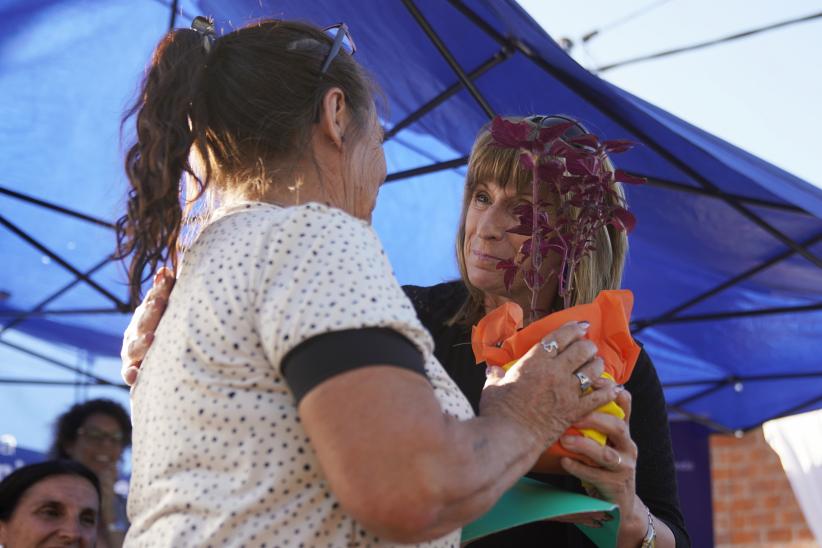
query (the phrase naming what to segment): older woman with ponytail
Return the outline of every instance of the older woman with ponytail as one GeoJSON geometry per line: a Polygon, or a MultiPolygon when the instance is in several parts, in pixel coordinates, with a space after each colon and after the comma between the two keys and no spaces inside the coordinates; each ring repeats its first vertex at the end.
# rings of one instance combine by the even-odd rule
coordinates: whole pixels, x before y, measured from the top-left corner
{"type": "Polygon", "coordinates": [[[569,324],[551,334],[503,376],[492,376],[483,391],[478,416],[433,355],[433,342],[393,276],[379,242],[368,222],[385,169],[379,126],[367,78],[352,57],[353,43],[344,24],[326,32],[303,23],[265,20],[217,38],[209,21],[198,18],[193,29],[173,30],[159,43],[135,108],[137,137],[125,160],[131,188],[127,213],[118,224],[121,255],[131,257],[130,280],[136,297],[145,271],[170,262],[177,280],[132,393],[133,458],[127,546],[268,545],[339,546],[429,542],[432,546],[456,546],[461,526],[483,514],[571,424],[618,395],[621,389],[603,379],[590,394],[580,395],[575,370],[597,379],[603,367],[581,324],[569,324]],[[186,174],[200,191],[218,196],[220,205],[181,257],[177,255],[185,202],[180,183],[186,174]]]}

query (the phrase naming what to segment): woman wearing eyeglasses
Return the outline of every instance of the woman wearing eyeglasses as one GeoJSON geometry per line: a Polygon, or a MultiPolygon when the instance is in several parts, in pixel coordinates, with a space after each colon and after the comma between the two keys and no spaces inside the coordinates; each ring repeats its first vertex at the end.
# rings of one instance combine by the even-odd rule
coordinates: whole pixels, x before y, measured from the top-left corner
{"type": "Polygon", "coordinates": [[[134,438],[128,546],[386,546],[404,542],[448,547],[459,544],[460,527],[485,513],[569,425],[618,395],[622,389],[598,377],[604,367],[592,342],[584,340],[585,324],[572,323],[557,330],[503,375],[492,377],[483,392],[478,415],[433,355],[433,343],[395,279],[369,221],[385,171],[380,129],[367,77],[352,58],[353,44],[343,25],[327,33],[304,23],[265,20],[218,37],[209,21],[198,17],[191,29],[172,30],[158,45],[136,106],[136,141],[127,154],[126,169],[131,186],[128,211],[118,224],[120,253],[131,258],[130,282],[137,297],[144,271],[168,260],[175,266],[177,281],[132,391],[134,438]],[[176,251],[182,227],[181,178],[187,173],[199,189],[217,194],[221,203],[178,262],[176,251]],[[593,392],[581,395],[575,371],[596,379],[593,392]]]}
{"type": "Polygon", "coordinates": [[[124,449],[131,444],[131,423],[128,413],[119,403],[105,399],[96,399],[73,405],[70,409],[58,417],[55,427],[55,436],[50,455],[57,459],[70,459],[84,465],[94,472],[100,482],[101,502],[98,524],[97,545],[102,548],[121,547],[129,524],[126,512],[126,498],[113,491],[119,472],[118,468],[124,449]]]}

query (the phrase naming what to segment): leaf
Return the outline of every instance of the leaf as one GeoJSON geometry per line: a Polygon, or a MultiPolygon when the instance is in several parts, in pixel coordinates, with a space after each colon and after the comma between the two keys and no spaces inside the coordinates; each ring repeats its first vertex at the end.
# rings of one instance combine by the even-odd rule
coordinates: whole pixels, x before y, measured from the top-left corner
{"type": "Polygon", "coordinates": [[[632,149],[636,145],[632,141],[624,140],[607,140],[602,143],[603,148],[609,153],[622,153],[632,149]]]}
{"type": "Polygon", "coordinates": [[[500,116],[496,116],[493,120],[491,126],[491,135],[496,144],[503,147],[512,148],[530,148],[531,140],[528,138],[531,132],[531,128],[530,124],[524,121],[520,122],[511,122],[506,120],[500,116]]]}
{"type": "Polygon", "coordinates": [[[623,183],[630,184],[637,184],[639,185],[647,183],[647,179],[643,177],[633,175],[623,170],[618,169],[614,172],[614,176],[615,180],[623,183]]]}
{"type": "Polygon", "coordinates": [[[583,156],[579,157],[566,159],[566,168],[568,172],[574,175],[596,175],[594,166],[595,162],[594,158],[590,156],[583,156]]]}
{"type": "Polygon", "coordinates": [[[519,163],[524,169],[529,171],[533,170],[534,165],[534,161],[531,154],[526,152],[521,154],[519,158],[519,163]]]}
{"type": "Polygon", "coordinates": [[[539,180],[546,182],[552,182],[563,176],[565,169],[563,163],[555,159],[551,159],[537,167],[537,176],[539,180]]]}
{"type": "Polygon", "coordinates": [[[588,147],[592,149],[595,149],[599,147],[599,139],[595,135],[591,134],[585,134],[566,140],[571,144],[579,146],[588,147]]]}
{"type": "Polygon", "coordinates": [[[517,272],[517,269],[510,269],[505,271],[503,279],[506,291],[510,291],[515,277],[517,272]]]}
{"type": "Polygon", "coordinates": [[[533,230],[532,224],[520,224],[514,227],[507,230],[506,232],[512,234],[516,234],[520,235],[529,236],[532,234],[533,230]]]}
{"type": "Polygon", "coordinates": [[[625,230],[630,233],[635,227],[636,223],[636,219],[634,215],[624,208],[616,208],[613,213],[613,216],[610,224],[615,226],[620,229],[625,230]]]}
{"type": "Polygon", "coordinates": [[[498,262],[496,268],[500,270],[504,270],[504,276],[503,281],[507,291],[510,291],[511,286],[516,275],[519,269],[517,265],[511,260],[506,259],[498,262]]]}
{"type": "Polygon", "coordinates": [[[519,254],[526,258],[531,255],[531,245],[534,238],[529,238],[524,241],[521,245],[519,249],[519,254]]]}
{"type": "Polygon", "coordinates": [[[528,203],[524,203],[516,206],[513,210],[514,214],[520,217],[520,221],[524,223],[530,223],[533,215],[533,209],[532,204],[528,203]]]}
{"type": "Polygon", "coordinates": [[[568,121],[559,124],[547,127],[541,128],[538,135],[537,140],[539,143],[546,144],[563,136],[567,130],[576,125],[576,122],[568,121]]]}

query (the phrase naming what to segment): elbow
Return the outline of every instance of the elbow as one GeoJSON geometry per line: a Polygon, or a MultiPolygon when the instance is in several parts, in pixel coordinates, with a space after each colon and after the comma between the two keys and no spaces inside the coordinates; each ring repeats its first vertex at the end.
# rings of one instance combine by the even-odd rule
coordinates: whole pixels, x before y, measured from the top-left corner
{"type": "Polygon", "coordinates": [[[444,536],[456,527],[443,523],[441,518],[446,505],[440,489],[419,475],[407,474],[407,481],[396,477],[391,481],[361,489],[340,497],[341,506],[367,530],[385,540],[404,544],[430,541],[444,536]]]}

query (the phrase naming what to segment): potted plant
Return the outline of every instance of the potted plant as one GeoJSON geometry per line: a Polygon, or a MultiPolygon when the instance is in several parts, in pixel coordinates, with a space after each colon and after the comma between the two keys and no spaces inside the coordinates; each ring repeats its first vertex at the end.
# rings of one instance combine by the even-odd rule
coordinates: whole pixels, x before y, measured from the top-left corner
{"type": "MultiPolygon", "coordinates": [[[[630,334],[629,322],[633,301],[632,292],[625,290],[602,290],[592,303],[572,305],[572,294],[577,266],[593,250],[595,234],[610,225],[625,231],[632,231],[636,219],[627,209],[615,188],[615,183],[642,184],[645,180],[612,168],[607,156],[628,151],[634,145],[624,140],[600,140],[594,135],[586,132],[573,137],[565,137],[567,131],[577,124],[571,121],[546,127],[536,126],[527,120],[510,121],[498,116],[491,122],[491,135],[496,146],[518,149],[520,166],[531,173],[532,201],[514,209],[519,223],[508,232],[528,236],[513,259],[499,261],[497,268],[504,271],[504,283],[508,290],[519,273],[532,294],[528,325],[524,326],[525,313],[518,304],[509,302],[488,313],[472,330],[472,346],[477,362],[508,368],[551,331],[570,321],[588,321],[590,325],[587,336],[596,342],[605,365],[605,375],[623,385],[629,378],[640,351],[630,334]],[[563,300],[563,310],[551,313],[537,307],[539,291],[551,275],[557,277],[558,296],[563,300]],[[558,254],[559,261],[545,261],[549,254],[558,254]],[[557,200],[547,201],[544,196],[555,196],[557,200]]],[[[562,456],[583,457],[570,453],[557,443],[546,450],[535,467],[536,472],[564,473],[558,462],[562,456]]],[[[600,432],[571,429],[567,433],[582,434],[604,445],[607,440],[600,432]]],[[[600,410],[624,418],[623,410],[613,402],[600,410]]]]}

